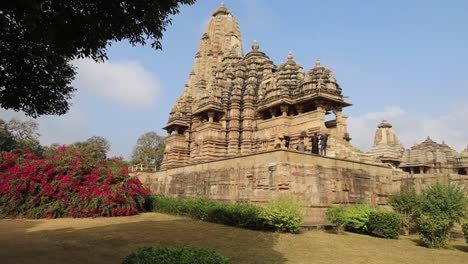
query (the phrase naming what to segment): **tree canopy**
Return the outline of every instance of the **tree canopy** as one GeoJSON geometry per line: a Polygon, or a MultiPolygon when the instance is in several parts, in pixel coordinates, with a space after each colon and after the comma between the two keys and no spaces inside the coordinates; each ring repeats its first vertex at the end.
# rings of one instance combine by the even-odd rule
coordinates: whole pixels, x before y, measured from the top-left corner
{"type": "Polygon", "coordinates": [[[132,164],[141,164],[145,167],[156,167],[158,170],[162,160],[163,156],[165,147],[164,141],[164,137],[160,136],[155,132],[147,132],[138,138],[136,145],[134,148],[132,156],[132,164]]]}
{"type": "Polygon", "coordinates": [[[32,1],[19,0],[15,1],[3,1],[0,5],[0,104],[2,108],[23,111],[28,115],[34,117],[47,114],[65,114],[70,106],[69,102],[75,89],[71,84],[75,75],[75,70],[71,63],[76,58],[90,58],[96,61],[104,61],[107,57],[107,49],[113,41],[127,40],[132,45],[145,45],[148,40],[154,49],[162,49],[161,41],[163,33],[171,22],[171,16],[177,14],[181,5],[193,4],[196,0],[146,0],[136,1],[114,0],[110,1],[102,0],[44,0],[32,1]]]}
{"type": "Polygon", "coordinates": [[[21,151],[24,149],[28,149],[33,152],[37,154],[42,154],[43,149],[39,142],[38,123],[33,120],[22,121],[14,118],[7,122],[1,119],[0,120],[0,151],[21,151]]]}
{"type": "MultiPolygon", "coordinates": [[[[93,160],[102,160],[107,158],[107,154],[110,149],[110,145],[109,141],[105,138],[101,136],[93,136],[83,141],[79,141],[66,146],[71,152],[75,152],[87,157],[93,160]]],[[[55,143],[45,148],[44,156],[49,158],[55,156],[59,152],[59,148],[63,146],[63,145],[55,143]]]]}

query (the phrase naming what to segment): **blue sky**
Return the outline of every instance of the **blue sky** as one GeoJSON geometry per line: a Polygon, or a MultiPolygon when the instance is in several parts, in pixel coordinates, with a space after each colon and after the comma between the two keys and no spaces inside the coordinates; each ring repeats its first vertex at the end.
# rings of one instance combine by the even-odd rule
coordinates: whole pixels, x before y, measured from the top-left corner
{"type": "MultiPolygon", "coordinates": [[[[372,144],[376,126],[384,118],[391,122],[401,140],[407,148],[429,136],[439,141],[443,140],[460,152],[468,143],[468,15],[468,1],[457,0],[437,1],[423,0],[400,1],[350,0],[332,1],[298,0],[284,1],[251,0],[224,0],[225,4],[234,14],[240,26],[245,53],[249,51],[253,40],[258,40],[261,49],[277,64],[285,60],[289,51],[293,52],[295,60],[307,70],[313,67],[315,59],[320,58],[322,64],[332,69],[345,94],[354,105],[344,111],[349,116],[348,125],[354,144],[363,150],[368,150],[372,144]]],[[[96,64],[90,61],[77,61],[78,73],[75,84],[78,89],[70,113],[60,117],[39,117],[42,143],[70,143],[96,135],[107,137],[112,145],[111,154],[129,157],[138,137],[145,132],[152,131],[165,135],[161,129],[167,120],[169,111],[182,90],[189,74],[200,38],[212,12],[220,5],[220,1],[199,0],[195,5],[183,7],[163,36],[163,51],[139,46],[133,47],[127,43],[113,43],[108,52],[110,60],[104,64],[96,64]]],[[[21,114],[2,110],[0,114],[1,118],[21,117],[21,114]]]]}

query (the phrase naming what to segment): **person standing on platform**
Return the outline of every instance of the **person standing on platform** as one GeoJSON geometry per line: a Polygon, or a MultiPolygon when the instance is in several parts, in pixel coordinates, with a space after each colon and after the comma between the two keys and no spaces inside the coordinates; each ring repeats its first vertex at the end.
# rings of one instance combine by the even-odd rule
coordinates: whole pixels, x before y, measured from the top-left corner
{"type": "Polygon", "coordinates": [[[326,152],[327,146],[328,137],[327,134],[322,134],[320,137],[320,155],[326,156],[326,152]]]}
{"type": "Polygon", "coordinates": [[[312,154],[314,154],[318,155],[319,153],[319,138],[317,133],[314,133],[314,134],[311,139],[312,148],[311,150],[312,154]]]}

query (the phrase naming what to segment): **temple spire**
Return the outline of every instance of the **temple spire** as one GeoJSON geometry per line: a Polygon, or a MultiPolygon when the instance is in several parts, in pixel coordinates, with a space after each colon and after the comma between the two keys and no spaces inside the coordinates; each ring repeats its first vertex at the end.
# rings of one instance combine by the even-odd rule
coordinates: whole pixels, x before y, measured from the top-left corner
{"type": "Polygon", "coordinates": [[[321,65],[320,59],[316,59],[315,63],[315,67],[317,68],[322,66],[321,65]]]}
{"type": "Polygon", "coordinates": [[[254,41],[252,45],[252,50],[256,51],[259,50],[259,45],[257,41],[258,40],[254,40],[254,41]]]}

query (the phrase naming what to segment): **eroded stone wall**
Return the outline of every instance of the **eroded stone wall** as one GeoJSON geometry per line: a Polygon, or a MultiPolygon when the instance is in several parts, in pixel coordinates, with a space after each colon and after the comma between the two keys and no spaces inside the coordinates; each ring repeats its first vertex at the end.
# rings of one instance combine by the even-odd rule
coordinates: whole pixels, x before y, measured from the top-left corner
{"type": "Polygon", "coordinates": [[[330,205],[355,203],[361,201],[367,201],[379,205],[385,205],[387,196],[393,192],[399,189],[399,181],[394,182],[396,172],[389,167],[356,162],[340,159],[317,156],[309,154],[282,150],[276,150],[267,152],[171,169],[151,174],[143,174],[137,175],[154,193],[183,198],[192,197],[205,197],[223,201],[236,202],[247,202],[261,205],[283,196],[293,196],[303,201],[307,209],[306,222],[323,222],[323,213],[330,205]]]}

